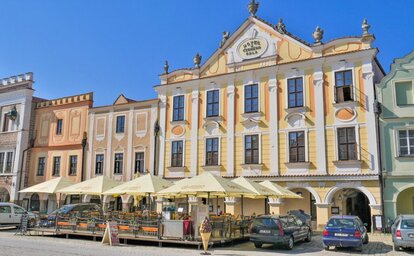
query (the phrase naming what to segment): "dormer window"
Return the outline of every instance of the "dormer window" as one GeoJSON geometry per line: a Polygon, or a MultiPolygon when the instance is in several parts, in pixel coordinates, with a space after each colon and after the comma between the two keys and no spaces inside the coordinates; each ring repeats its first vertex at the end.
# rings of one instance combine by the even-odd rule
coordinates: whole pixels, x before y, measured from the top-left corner
{"type": "Polygon", "coordinates": [[[244,112],[247,113],[251,113],[258,112],[258,84],[251,84],[253,85],[248,85],[244,87],[245,100],[244,104],[245,110],[244,112]]]}
{"type": "Polygon", "coordinates": [[[344,70],[346,71],[341,71],[335,72],[335,102],[337,103],[349,101],[354,101],[353,92],[353,85],[352,70],[344,70]]]}
{"type": "Polygon", "coordinates": [[[174,96],[173,101],[173,121],[183,121],[184,119],[184,95],[180,95],[178,96],[174,96]]]}

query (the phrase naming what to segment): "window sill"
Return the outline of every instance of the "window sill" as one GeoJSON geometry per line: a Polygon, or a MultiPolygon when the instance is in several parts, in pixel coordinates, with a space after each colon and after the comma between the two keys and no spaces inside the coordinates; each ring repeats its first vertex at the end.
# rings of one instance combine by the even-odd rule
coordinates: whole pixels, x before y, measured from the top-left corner
{"type": "Polygon", "coordinates": [[[124,174],[120,173],[115,173],[112,175],[117,176],[122,176],[124,174]]]}
{"type": "Polygon", "coordinates": [[[243,113],[241,114],[243,118],[247,119],[248,118],[255,118],[263,116],[263,113],[259,111],[257,112],[253,112],[243,113]]]}
{"type": "Polygon", "coordinates": [[[224,118],[222,117],[224,116],[218,115],[220,116],[215,116],[205,117],[204,120],[206,122],[212,121],[217,122],[222,122],[224,118]]]}
{"type": "Polygon", "coordinates": [[[170,124],[173,125],[184,125],[188,124],[187,120],[181,120],[179,121],[170,121],[170,124]]]}
{"type": "Polygon", "coordinates": [[[341,167],[360,167],[362,165],[362,161],[360,160],[340,160],[336,161],[333,161],[334,165],[341,167]]]}
{"type": "Polygon", "coordinates": [[[308,169],[310,165],[310,162],[286,162],[285,164],[288,169],[299,169],[297,168],[304,169],[308,169]]]}
{"type": "Polygon", "coordinates": [[[0,176],[13,176],[13,174],[11,173],[0,173],[0,176]]]}
{"type": "Polygon", "coordinates": [[[246,168],[250,167],[251,168],[259,168],[263,167],[263,164],[241,164],[242,167],[246,168]]]}
{"type": "Polygon", "coordinates": [[[285,112],[289,114],[290,113],[306,113],[307,111],[307,107],[303,106],[299,107],[297,107],[285,108],[285,112]]]}
{"type": "Polygon", "coordinates": [[[408,156],[399,156],[395,157],[395,159],[400,160],[414,160],[414,155],[410,155],[408,156]]]}
{"type": "Polygon", "coordinates": [[[174,172],[179,172],[184,171],[185,167],[183,166],[179,167],[175,167],[171,166],[166,168],[169,169],[167,170],[174,172]]]}
{"type": "Polygon", "coordinates": [[[208,171],[209,170],[214,170],[221,169],[222,165],[204,165],[206,166],[201,166],[202,169],[203,167],[203,169],[208,171]]]}
{"type": "Polygon", "coordinates": [[[356,101],[345,101],[343,102],[334,102],[332,105],[337,108],[341,108],[346,107],[355,108],[356,106],[356,101]]]}

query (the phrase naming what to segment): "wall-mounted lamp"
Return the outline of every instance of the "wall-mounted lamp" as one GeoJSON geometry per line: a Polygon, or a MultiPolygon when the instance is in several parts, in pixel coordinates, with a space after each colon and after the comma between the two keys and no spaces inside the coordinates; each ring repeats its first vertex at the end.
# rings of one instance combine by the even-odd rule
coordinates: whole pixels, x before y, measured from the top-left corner
{"type": "Polygon", "coordinates": [[[16,106],[12,106],[14,107],[7,113],[7,116],[9,119],[14,121],[17,117],[17,111],[16,106]]]}

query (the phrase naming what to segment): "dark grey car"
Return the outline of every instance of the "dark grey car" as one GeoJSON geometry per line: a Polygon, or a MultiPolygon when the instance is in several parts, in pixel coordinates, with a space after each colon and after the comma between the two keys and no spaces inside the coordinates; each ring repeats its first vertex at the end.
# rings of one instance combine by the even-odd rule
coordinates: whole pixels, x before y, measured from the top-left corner
{"type": "Polygon", "coordinates": [[[414,248],[414,215],[400,215],[395,219],[394,223],[391,228],[392,238],[394,246],[394,250],[398,251],[402,249],[403,248],[414,248]]]}
{"type": "Polygon", "coordinates": [[[250,241],[253,242],[256,248],[260,248],[264,244],[283,245],[288,249],[292,249],[295,242],[302,241],[302,240],[308,242],[311,240],[311,231],[308,225],[296,217],[292,215],[263,215],[265,216],[260,216],[253,220],[250,230],[250,241]]]}

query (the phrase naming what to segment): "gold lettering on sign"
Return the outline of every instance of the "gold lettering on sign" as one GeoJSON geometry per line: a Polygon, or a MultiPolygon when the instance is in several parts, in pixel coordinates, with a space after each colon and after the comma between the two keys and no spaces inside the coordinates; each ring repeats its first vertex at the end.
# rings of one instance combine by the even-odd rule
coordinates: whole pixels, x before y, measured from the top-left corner
{"type": "Polygon", "coordinates": [[[250,59],[258,57],[262,55],[266,51],[268,44],[266,40],[262,38],[255,38],[253,39],[248,39],[239,44],[238,49],[238,53],[242,59],[250,59]]]}

